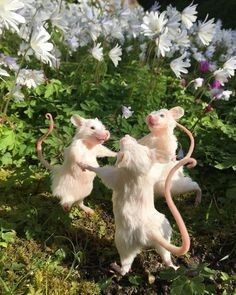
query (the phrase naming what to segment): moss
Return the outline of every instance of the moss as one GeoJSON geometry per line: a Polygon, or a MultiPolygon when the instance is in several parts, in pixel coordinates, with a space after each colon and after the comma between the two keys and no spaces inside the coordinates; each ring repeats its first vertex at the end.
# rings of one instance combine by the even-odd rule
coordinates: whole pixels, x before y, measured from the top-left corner
{"type": "Polygon", "coordinates": [[[27,294],[31,294],[70,295],[79,294],[77,290],[78,285],[77,281],[80,276],[79,271],[70,270],[67,266],[61,265],[60,261],[50,253],[46,253],[45,249],[34,241],[30,241],[17,238],[15,243],[9,246],[4,254],[1,258],[0,265],[1,276],[4,281],[7,282],[5,289],[0,289],[0,294],[8,289],[11,290],[12,294],[26,294],[25,292],[29,292],[27,294]]]}
{"type": "Polygon", "coordinates": [[[50,273],[47,269],[43,269],[41,270],[37,270],[33,275],[31,280],[31,284],[29,285],[29,289],[33,287],[35,290],[39,290],[42,291],[42,294],[59,295],[59,294],[66,295],[76,295],[81,293],[78,293],[78,283],[75,281],[71,281],[66,279],[62,274],[60,275],[55,276],[55,273],[50,273]]]}
{"type": "Polygon", "coordinates": [[[0,169],[0,180],[2,181],[6,181],[9,175],[10,177],[11,173],[9,170],[4,169],[0,169]]]}
{"type": "Polygon", "coordinates": [[[101,294],[101,291],[99,287],[95,282],[91,281],[88,281],[84,280],[80,282],[78,286],[78,294],[83,295],[97,295],[101,294]]]}

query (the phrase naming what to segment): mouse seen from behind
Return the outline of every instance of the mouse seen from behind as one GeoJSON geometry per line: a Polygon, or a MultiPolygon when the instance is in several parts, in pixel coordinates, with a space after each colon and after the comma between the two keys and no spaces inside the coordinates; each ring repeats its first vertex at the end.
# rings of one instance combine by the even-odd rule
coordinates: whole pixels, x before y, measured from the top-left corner
{"type": "MultiPolygon", "coordinates": [[[[172,232],[170,224],[166,217],[155,209],[154,204],[154,184],[156,179],[153,175],[152,169],[155,158],[155,153],[147,147],[139,144],[135,139],[127,135],[120,140],[120,150],[117,155],[117,161],[115,166],[94,167],[83,163],[77,163],[82,169],[92,171],[96,173],[107,187],[113,189],[112,203],[113,201],[113,210],[115,221],[115,243],[120,256],[121,267],[113,263],[112,268],[124,276],[130,269],[133,261],[137,254],[144,248],[155,248],[160,255],[164,263],[168,266],[176,267],[172,262],[171,253],[178,256],[184,254],[189,250],[190,244],[189,236],[185,225],[179,212],[173,202],[170,193],[171,175],[168,179],[166,190],[166,201],[178,225],[182,239],[182,245],[178,247],[170,243],[172,232]]],[[[179,162],[178,165],[183,165],[191,162],[195,159],[189,158],[179,162]]],[[[170,172],[175,173],[176,167],[170,172]]]]}

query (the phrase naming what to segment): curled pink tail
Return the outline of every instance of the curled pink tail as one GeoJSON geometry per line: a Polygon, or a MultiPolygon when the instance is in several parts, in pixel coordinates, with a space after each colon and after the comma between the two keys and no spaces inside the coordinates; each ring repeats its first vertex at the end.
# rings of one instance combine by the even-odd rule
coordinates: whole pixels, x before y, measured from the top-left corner
{"type": "Polygon", "coordinates": [[[190,158],[193,152],[195,143],[194,142],[194,138],[191,132],[181,124],[177,123],[177,126],[180,128],[189,136],[190,140],[190,146],[187,155],[174,166],[170,171],[166,179],[165,184],[165,196],[167,204],[178,226],[181,236],[182,241],[182,245],[173,249],[172,253],[178,256],[180,255],[184,255],[189,250],[190,246],[190,238],[185,224],[180,213],[177,208],[173,201],[171,194],[171,188],[172,178],[174,174],[178,169],[187,164],[187,168],[192,168],[196,166],[197,162],[194,158],[190,158]]]}
{"type": "Polygon", "coordinates": [[[50,113],[46,113],[45,117],[49,120],[49,127],[47,132],[37,140],[36,147],[37,154],[40,161],[45,167],[51,171],[53,168],[49,163],[44,157],[42,151],[42,144],[43,142],[49,135],[53,130],[54,128],[54,123],[52,115],[50,113]]]}
{"type": "Polygon", "coordinates": [[[190,247],[190,238],[185,224],[180,213],[177,208],[173,201],[171,194],[171,190],[172,178],[174,174],[178,169],[184,165],[188,164],[188,166],[193,166],[196,164],[196,160],[193,158],[186,158],[185,156],[185,158],[179,161],[170,171],[165,182],[165,196],[167,204],[178,226],[181,236],[182,241],[182,245],[180,247],[176,247],[175,251],[170,251],[174,254],[178,256],[187,253],[190,247]]]}

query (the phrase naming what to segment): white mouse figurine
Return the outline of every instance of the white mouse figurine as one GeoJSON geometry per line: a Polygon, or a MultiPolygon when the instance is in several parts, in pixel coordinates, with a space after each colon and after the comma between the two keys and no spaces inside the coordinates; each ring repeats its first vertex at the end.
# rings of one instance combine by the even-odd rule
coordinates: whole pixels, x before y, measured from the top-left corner
{"type": "MultiPolygon", "coordinates": [[[[183,130],[189,137],[192,143],[191,147],[184,159],[190,157],[193,151],[194,145],[194,140],[190,131],[176,121],[184,115],[184,110],[178,106],[170,109],[162,109],[158,111],[151,112],[146,119],[147,124],[151,132],[139,140],[139,143],[156,150],[156,157],[160,164],[161,165],[156,165],[155,174],[157,177],[157,181],[155,185],[155,193],[158,195],[164,196],[164,191],[165,181],[168,174],[178,161],[176,161],[177,138],[174,134],[174,128],[177,126],[183,130]]],[[[196,192],[195,205],[198,205],[201,201],[202,194],[201,189],[197,183],[193,181],[190,177],[185,177],[182,166],[181,166],[177,173],[173,176],[171,192],[173,195],[177,195],[192,192],[196,192]]]]}
{"type": "MultiPolygon", "coordinates": [[[[120,151],[117,155],[117,161],[115,166],[94,167],[80,162],[78,164],[82,169],[95,172],[101,179],[107,187],[113,189],[113,194],[112,198],[115,221],[115,243],[120,256],[121,266],[113,263],[112,267],[123,276],[130,270],[133,261],[137,254],[144,248],[155,248],[166,265],[176,268],[173,264],[171,258],[171,252],[177,256],[185,254],[189,250],[190,244],[189,236],[185,225],[180,214],[173,202],[170,193],[170,186],[172,175],[168,178],[166,189],[166,197],[167,203],[179,227],[182,239],[182,245],[179,247],[172,245],[170,242],[172,231],[170,224],[166,217],[155,209],[154,204],[154,184],[157,178],[153,176],[152,168],[155,157],[155,153],[147,147],[141,145],[133,138],[127,135],[120,140],[120,151]]],[[[188,158],[179,162],[178,165],[183,165],[189,163],[193,164],[194,159],[188,158]]],[[[172,168],[171,174],[175,174],[176,168],[172,168]]]]}
{"type": "Polygon", "coordinates": [[[157,152],[157,158],[160,162],[162,160],[167,162],[176,160],[176,152],[178,144],[176,136],[174,134],[174,130],[177,124],[176,120],[180,119],[184,114],[184,109],[178,106],[170,109],[171,110],[165,109],[159,109],[161,110],[151,112],[146,118],[146,122],[150,131],[150,133],[139,140],[138,142],[152,149],[155,148],[157,152]]]}
{"type": "Polygon", "coordinates": [[[52,131],[54,125],[52,116],[49,113],[45,115],[50,121],[49,131],[37,141],[37,150],[38,156],[42,164],[51,171],[52,181],[52,193],[59,198],[61,204],[65,210],[70,210],[71,206],[75,203],[88,214],[93,214],[94,210],[84,205],[83,201],[91,192],[93,188],[93,181],[96,173],[88,171],[85,173],[80,169],[76,163],[79,161],[83,161],[98,168],[97,157],[115,157],[116,153],[103,146],[102,143],[108,140],[110,136],[109,131],[105,129],[104,125],[97,119],[85,119],[78,115],[74,115],[70,118],[72,123],[76,128],[76,133],[70,145],[65,149],[64,156],[64,161],[62,165],[53,167],[44,159],[42,152],[42,143],[52,131]]]}

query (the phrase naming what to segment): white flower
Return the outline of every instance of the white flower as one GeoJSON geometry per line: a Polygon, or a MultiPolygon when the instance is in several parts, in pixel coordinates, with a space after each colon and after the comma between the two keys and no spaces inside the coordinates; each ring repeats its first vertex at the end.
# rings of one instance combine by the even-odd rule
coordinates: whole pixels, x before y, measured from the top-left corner
{"type": "Polygon", "coordinates": [[[199,38],[203,44],[204,45],[209,45],[209,44],[212,40],[214,33],[215,26],[214,21],[214,19],[210,19],[210,20],[206,22],[207,18],[206,16],[206,20],[205,18],[204,22],[199,22],[198,27],[198,31],[197,33],[199,38]]]}
{"type": "Polygon", "coordinates": [[[196,79],[192,82],[194,82],[194,86],[195,90],[198,88],[202,87],[204,79],[199,77],[199,78],[196,79]]]}
{"type": "Polygon", "coordinates": [[[25,23],[25,18],[21,15],[15,12],[16,11],[23,8],[24,6],[23,2],[16,0],[0,0],[0,24],[2,21],[8,30],[11,26],[15,31],[19,32],[19,30],[17,26],[22,23],[25,23]]]}
{"type": "Polygon", "coordinates": [[[106,19],[102,21],[102,30],[101,30],[106,37],[109,38],[111,37],[117,39],[121,41],[119,42],[124,42],[125,38],[123,34],[123,32],[121,24],[118,20],[114,19],[106,19]]]}
{"type": "Polygon", "coordinates": [[[115,66],[116,68],[118,64],[118,63],[121,59],[122,51],[121,47],[117,44],[114,48],[110,50],[108,55],[109,55],[110,58],[115,66]]]}
{"type": "Polygon", "coordinates": [[[32,48],[29,48],[29,44],[28,44],[24,42],[22,42],[19,46],[17,54],[20,56],[24,56],[24,57],[26,61],[30,61],[30,57],[35,54],[34,53],[34,52],[32,48]]]}
{"type": "Polygon", "coordinates": [[[30,42],[31,48],[33,49],[36,56],[36,57],[44,63],[49,63],[50,67],[52,64],[52,59],[55,59],[55,57],[49,52],[53,50],[53,44],[48,42],[47,42],[50,38],[50,36],[43,26],[40,27],[36,27],[34,31],[33,32],[30,42]]]}
{"type": "Polygon", "coordinates": [[[212,58],[215,52],[216,48],[215,46],[211,45],[209,47],[208,45],[206,52],[205,51],[205,56],[210,59],[212,58]]]}
{"type": "Polygon", "coordinates": [[[16,61],[16,58],[10,56],[6,56],[2,54],[0,54],[0,65],[2,65],[10,69],[11,70],[16,71],[14,72],[18,71],[19,67],[19,66],[16,61]]]}
{"type": "Polygon", "coordinates": [[[125,50],[128,54],[129,53],[134,49],[133,45],[131,45],[127,47],[126,46],[125,50]]]}
{"type": "Polygon", "coordinates": [[[170,5],[167,8],[168,23],[167,21],[168,32],[171,36],[171,37],[175,38],[175,37],[179,30],[180,25],[181,15],[177,10],[170,5]]]}
{"type": "Polygon", "coordinates": [[[211,90],[211,94],[215,99],[219,99],[223,100],[228,101],[232,93],[232,91],[220,89],[213,89],[211,90]]]}
{"type": "Polygon", "coordinates": [[[222,94],[221,99],[227,101],[228,101],[232,93],[232,91],[226,90],[222,92],[222,94]]]}
{"type": "Polygon", "coordinates": [[[6,76],[6,77],[10,76],[7,72],[6,70],[0,68],[0,76],[6,76]]]}
{"type": "Polygon", "coordinates": [[[195,48],[191,48],[193,52],[192,57],[199,62],[202,62],[200,61],[204,60],[204,56],[203,56],[202,52],[200,52],[196,49],[195,51],[195,48]]]}
{"type": "Polygon", "coordinates": [[[34,88],[43,83],[45,80],[44,76],[43,71],[34,70],[22,69],[21,69],[18,75],[16,82],[17,85],[24,85],[28,88],[34,88]]]}
{"type": "Polygon", "coordinates": [[[129,119],[127,118],[131,117],[134,111],[132,111],[130,106],[126,107],[127,106],[122,106],[122,118],[129,119]]]}
{"type": "Polygon", "coordinates": [[[97,24],[90,23],[89,26],[89,33],[93,41],[96,42],[96,40],[97,40],[101,33],[101,29],[100,25],[96,23],[97,24]]]}
{"type": "Polygon", "coordinates": [[[188,59],[185,62],[184,60],[186,57],[186,51],[183,55],[178,58],[171,61],[170,66],[173,71],[174,71],[175,75],[179,78],[181,78],[181,73],[188,73],[188,69],[187,71],[186,67],[190,67],[191,64],[190,63],[188,59]]]}
{"type": "Polygon", "coordinates": [[[193,5],[192,5],[193,3],[190,4],[190,5],[183,10],[181,15],[182,21],[186,28],[189,29],[190,29],[195,21],[196,21],[197,17],[197,16],[194,15],[198,13],[197,12],[196,10],[197,4],[193,5]]]}
{"type": "Polygon", "coordinates": [[[233,56],[233,57],[229,59],[229,60],[224,63],[223,68],[229,75],[229,77],[234,76],[234,71],[236,68],[236,56],[233,56]]]}
{"type": "Polygon", "coordinates": [[[52,25],[57,27],[63,31],[66,31],[67,27],[66,29],[67,24],[63,14],[64,13],[64,9],[63,5],[57,6],[56,6],[54,11],[52,13],[50,17],[50,22],[51,20],[52,25]]]}
{"type": "Polygon", "coordinates": [[[162,12],[159,16],[159,14],[160,13],[151,11],[150,13],[143,17],[143,24],[141,24],[141,27],[143,32],[145,36],[149,36],[151,37],[156,36],[162,33],[165,26],[168,20],[166,19],[165,18],[165,12],[162,12]]]}
{"type": "Polygon", "coordinates": [[[12,93],[12,95],[15,100],[15,101],[20,102],[18,101],[23,101],[25,96],[24,95],[21,91],[21,87],[17,85],[13,88],[12,93]]]}
{"type": "Polygon", "coordinates": [[[140,44],[141,54],[140,52],[139,57],[141,61],[145,61],[147,48],[147,43],[142,43],[144,44],[140,44]]]}
{"type": "Polygon", "coordinates": [[[99,44],[95,45],[91,51],[92,56],[99,61],[102,61],[103,59],[103,48],[101,47],[101,43],[97,43],[99,44]]]}
{"type": "Polygon", "coordinates": [[[217,70],[213,73],[215,78],[215,80],[219,81],[222,84],[220,85],[224,85],[224,83],[228,82],[228,79],[229,75],[227,71],[223,69],[219,69],[217,70]]]}
{"type": "Polygon", "coordinates": [[[168,33],[168,28],[166,28],[165,32],[159,36],[156,40],[156,53],[158,57],[161,53],[161,56],[165,57],[165,53],[170,51],[171,41],[167,33],[168,33]]]}
{"type": "Polygon", "coordinates": [[[220,99],[222,97],[223,89],[219,88],[214,88],[210,90],[210,94],[213,98],[220,99]]]}
{"type": "Polygon", "coordinates": [[[174,40],[179,46],[185,47],[189,47],[190,45],[190,40],[186,29],[181,30],[183,31],[176,32],[174,40]]]}
{"type": "Polygon", "coordinates": [[[72,51],[76,51],[79,46],[79,44],[78,39],[74,36],[70,38],[67,40],[67,42],[72,51]]]}

